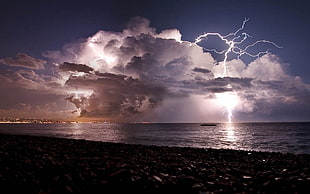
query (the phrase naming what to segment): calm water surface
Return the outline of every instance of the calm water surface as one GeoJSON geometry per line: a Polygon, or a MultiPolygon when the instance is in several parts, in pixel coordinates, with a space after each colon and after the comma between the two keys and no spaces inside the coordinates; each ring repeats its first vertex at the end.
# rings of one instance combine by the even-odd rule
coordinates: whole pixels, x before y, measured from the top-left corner
{"type": "Polygon", "coordinates": [[[126,143],[133,144],[155,145],[174,146],[207,148],[222,148],[246,150],[265,151],[270,151],[287,153],[304,154],[302,153],[310,154],[310,123],[225,123],[214,126],[202,126],[199,124],[146,124],[103,124],[74,123],[70,124],[0,124],[0,133],[15,134],[22,134],[44,136],[49,136],[74,139],[82,139],[98,141],[126,143]]]}

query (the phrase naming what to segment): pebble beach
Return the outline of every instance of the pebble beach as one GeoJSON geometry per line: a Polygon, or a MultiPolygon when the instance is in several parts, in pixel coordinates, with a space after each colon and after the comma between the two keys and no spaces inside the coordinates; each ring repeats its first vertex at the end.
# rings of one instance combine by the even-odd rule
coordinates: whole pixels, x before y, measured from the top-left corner
{"type": "Polygon", "coordinates": [[[295,155],[295,154],[271,152],[261,152],[219,149],[211,149],[180,147],[151,146],[100,142],[81,140],[19,135],[10,135],[0,134],[0,185],[3,193],[35,193],[39,194],[50,193],[310,193],[310,154],[305,154],[295,155]]]}

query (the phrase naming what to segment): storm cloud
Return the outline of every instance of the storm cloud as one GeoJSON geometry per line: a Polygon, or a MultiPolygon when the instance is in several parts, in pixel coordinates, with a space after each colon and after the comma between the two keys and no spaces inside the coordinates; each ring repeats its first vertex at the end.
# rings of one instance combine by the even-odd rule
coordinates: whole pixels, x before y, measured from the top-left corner
{"type": "Polygon", "coordinates": [[[77,96],[73,94],[66,98],[68,100],[74,104],[81,110],[81,116],[88,117],[96,117],[113,119],[114,118],[122,119],[136,115],[145,112],[158,106],[158,105],[167,94],[166,87],[155,85],[130,77],[126,77],[122,75],[108,74],[97,74],[97,78],[88,79],[87,77],[71,77],[67,80],[66,85],[75,88],[88,90],[92,90],[92,94],[89,96],[77,96]]]}
{"type": "MultiPolygon", "coordinates": [[[[53,74],[40,74],[33,70],[43,68],[46,61],[39,59],[35,59],[25,54],[18,54],[16,59],[8,58],[0,60],[4,64],[14,66],[26,67],[31,69],[8,72],[0,74],[0,85],[2,89],[9,88],[20,88],[28,93],[32,90],[36,91],[33,95],[37,98],[50,94],[53,98],[43,97],[58,103],[60,111],[82,118],[122,121],[139,121],[148,120],[152,121],[191,122],[199,122],[204,120],[225,121],[221,104],[215,99],[218,93],[232,92],[238,96],[238,105],[235,109],[236,115],[249,120],[258,120],[266,115],[283,114],[278,118],[286,118],[293,115],[289,115],[288,106],[293,112],[303,111],[304,118],[310,117],[310,109],[307,101],[310,97],[310,85],[304,83],[300,77],[289,75],[286,70],[289,65],[282,62],[276,55],[269,53],[257,58],[247,65],[240,59],[227,60],[227,77],[221,77],[224,67],[223,63],[214,59],[211,54],[198,45],[188,41],[182,41],[182,36],[178,29],[169,29],[158,32],[152,27],[147,19],[140,17],[134,17],[122,32],[99,31],[89,38],[64,45],[63,50],[45,51],[43,55],[47,60],[50,68],[54,70],[53,74]],[[60,107],[63,103],[68,103],[64,112],[60,107]],[[254,115],[259,115],[255,119],[254,115]]],[[[25,99],[23,104],[32,104],[25,99]]],[[[37,106],[43,108],[43,102],[37,106]]],[[[45,102],[47,107],[50,103],[45,102]]]]}
{"type": "Polygon", "coordinates": [[[15,66],[28,68],[33,69],[42,69],[44,68],[44,64],[48,63],[47,62],[43,60],[34,58],[24,53],[19,53],[16,55],[16,59],[9,57],[2,59],[0,59],[0,63],[11,66],[15,66]]]}
{"type": "MultiPolygon", "coordinates": [[[[249,64],[245,64],[242,60],[236,59],[227,62],[228,70],[226,78],[221,77],[224,67],[222,62],[215,60],[210,53],[204,52],[203,48],[190,42],[181,40],[181,33],[176,29],[165,30],[156,34],[156,29],[150,27],[150,23],[146,18],[136,17],[129,22],[128,27],[121,32],[114,32],[100,31],[77,46],[65,46],[62,51],[48,51],[44,55],[52,60],[57,56],[57,60],[73,62],[77,64],[84,64],[95,71],[94,75],[85,75],[81,77],[70,77],[65,84],[71,87],[87,89],[91,88],[92,93],[89,97],[82,99],[82,104],[74,101],[72,95],[68,98],[80,111],[82,116],[96,117],[112,115],[125,118],[129,118],[137,114],[142,117],[156,107],[158,113],[165,110],[164,106],[171,106],[163,101],[170,101],[177,98],[182,99],[197,95],[204,96],[205,100],[214,103],[215,93],[235,92],[240,99],[240,105],[235,109],[241,113],[262,112],[271,114],[273,109],[280,105],[284,106],[296,103],[305,103],[305,99],[310,96],[309,85],[303,83],[301,79],[287,74],[285,70],[288,65],[281,62],[277,55],[267,54],[259,57],[249,64]],[[108,72],[110,76],[99,76],[108,72]]],[[[180,106],[186,106],[183,102],[180,106]]],[[[209,112],[213,111],[211,107],[209,112]]]]}
{"type": "Polygon", "coordinates": [[[51,76],[39,74],[32,70],[19,70],[17,71],[2,71],[0,74],[0,97],[1,101],[0,106],[0,116],[7,117],[22,117],[27,118],[31,117],[38,118],[69,118],[68,113],[75,107],[68,104],[64,99],[67,95],[67,93],[63,87],[59,82],[58,78],[51,76]]]}
{"type": "Polygon", "coordinates": [[[90,67],[86,65],[82,64],[78,64],[66,62],[64,62],[64,63],[58,66],[58,68],[62,71],[66,71],[79,72],[90,73],[88,72],[93,71],[93,68],[90,67]]]}

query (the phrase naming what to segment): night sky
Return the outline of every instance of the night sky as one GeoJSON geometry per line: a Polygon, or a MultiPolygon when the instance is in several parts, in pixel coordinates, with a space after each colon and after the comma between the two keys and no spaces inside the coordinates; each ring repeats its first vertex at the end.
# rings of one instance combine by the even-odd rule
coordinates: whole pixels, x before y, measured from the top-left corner
{"type": "Polygon", "coordinates": [[[25,1],[3,0],[0,7],[0,90],[0,117],[29,117],[38,118],[123,121],[180,122],[226,122],[229,109],[233,112],[232,120],[236,122],[249,121],[310,121],[310,73],[308,44],[310,43],[310,5],[305,1],[258,0],[254,1],[217,1],[199,0],[191,1],[179,0],[135,1],[106,0],[96,1],[92,0],[84,1],[31,0],[25,1]],[[255,45],[249,52],[256,53],[269,49],[269,53],[255,58],[243,56],[238,60],[236,55],[229,55],[227,62],[228,71],[226,76],[219,76],[223,68],[223,56],[206,50],[206,48],[227,49],[227,45],[213,37],[198,44],[193,43],[197,37],[206,32],[217,32],[224,36],[240,28],[245,18],[250,18],[242,31],[251,35],[241,47],[262,39],[275,42],[280,48],[268,43],[255,45]]]}

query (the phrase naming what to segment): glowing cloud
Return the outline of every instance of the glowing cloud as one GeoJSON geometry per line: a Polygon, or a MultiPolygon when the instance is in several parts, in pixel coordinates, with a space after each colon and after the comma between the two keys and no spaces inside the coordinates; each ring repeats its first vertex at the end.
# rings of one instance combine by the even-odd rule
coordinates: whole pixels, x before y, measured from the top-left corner
{"type": "Polygon", "coordinates": [[[131,20],[126,29],[120,32],[99,31],[88,38],[64,45],[63,50],[47,51],[42,55],[48,60],[35,59],[25,54],[19,55],[14,59],[5,58],[1,60],[1,68],[12,68],[0,72],[0,85],[1,93],[0,116],[11,115],[19,109],[20,117],[30,112],[43,116],[49,115],[65,117],[75,116],[105,120],[126,121],[190,122],[217,121],[233,122],[233,113],[238,116],[238,120],[253,120],[266,117],[273,114],[281,115],[286,118],[294,110],[304,110],[304,115],[310,115],[309,101],[310,95],[310,86],[302,81],[300,77],[291,76],[284,70],[287,65],[282,63],[279,57],[266,51],[255,53],[249,51],[259,44],[265,44],[278,47],[275,43],[263,39],[246,45],[249,35],[243,32],[247,20],[243,21],[242,26],[234,32],[224,36],[219,33],[206,33],[198,37],[195,42],[182,41],[180,32],[175,29],[170,29],[157,33],[155,28],[150,27],[150,23],[146,18],[136,17],[131,20]],[[226,49],[219,51],[200,46],[209,36],[214,36],[220,39],[226,45],[226,49]],[[247,65],[239,58],[246,55],[257,58],[247,65]],[[214,52],[224,55],[224,61],[217,61],[211,56],[214,52]],[[13,65],[24,69],[14,70],[13,65]],[[38,71],[42,66],[47,69],[38,71]],[[226,114],[223,116],[223,108],[226,114]]]}
{"type": "MultiPolygon", "coordinates": [[[[242,48],[238,46],[244,42],[250,35],[245,32],[241,32],[244,28],[246,23],[250,20],[246,18],[243,22],[241,27],[234,32],[230,33],[226,35],[222,35],[219,33],[205,33],[199,36],[195,40],[196,44],[200,42],[204,39],[206,39],[210,36],[216,36],[220,38],[226,44],[228,48],[221,51],[217,51],[216,49],[204,49],[207,51],[214,52],[218,54],[224,54],[224,59],[222,63],[223,65],[223,73],[218,77],[226,77],[228,72],[227,67],[228,54],[232,53],[237,55],[238,60],[242,55],[246,55],[252,57],[259,57],[269,53],[269,50],[261,51],[254,54],[248,51],[250,48],[255,46],[260,43],[268,43],[278,48],[282,48],[275,43],[271,41],[265,40],[259,40],[242,48]]],[[[236,93],[232,94],[231,92],[226,92],[220,93],[215,94],[217,99],[226,109],[228,116],[228,122],[231,123],[232,121],[233,111],[236,106],[237,100],[236,101],[237,95],[236,93]]],[[[227,85],[228,88],[232,88],[231,85],[227,85]]]]}

